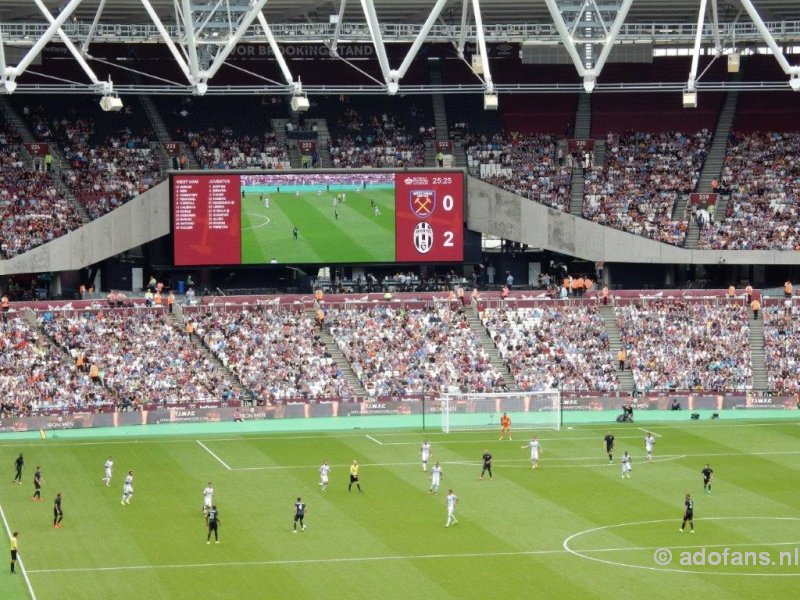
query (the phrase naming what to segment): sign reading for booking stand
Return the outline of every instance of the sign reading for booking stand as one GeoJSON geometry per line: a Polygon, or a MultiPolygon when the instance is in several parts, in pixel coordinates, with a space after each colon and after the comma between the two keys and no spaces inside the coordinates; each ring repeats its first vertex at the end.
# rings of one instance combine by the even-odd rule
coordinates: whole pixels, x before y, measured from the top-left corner
{"type": "Polygon", "coordinates": [[[454,262],[463,260],[464,176],[460,171],[444,171],[440,172],[400,172],[395,175],[396,203],[396,262],[454,262]]]}

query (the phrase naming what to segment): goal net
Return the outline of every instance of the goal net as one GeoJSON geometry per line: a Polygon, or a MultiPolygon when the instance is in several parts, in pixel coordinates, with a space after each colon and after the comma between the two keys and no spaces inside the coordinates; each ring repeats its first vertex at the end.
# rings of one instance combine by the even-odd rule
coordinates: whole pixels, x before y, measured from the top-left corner
{"type": "Polygon", "coordinates": [[[517,430],[549,428],[560,430],[561,414],[560,391],[554,391],[483,394],[444,394],[440,395],[442,430],[447,433],[457,431],[500,430],[500,418],[505,412],[511,420],[511,431],[517,430]]]}

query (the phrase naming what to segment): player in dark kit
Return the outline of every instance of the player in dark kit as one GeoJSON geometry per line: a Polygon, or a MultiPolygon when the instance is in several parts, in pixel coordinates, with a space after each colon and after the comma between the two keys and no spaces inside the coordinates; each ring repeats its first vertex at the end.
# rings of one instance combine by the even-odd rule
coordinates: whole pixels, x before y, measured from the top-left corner
{"type": "Polygon", "coordinates": [[[21,452],[19,456],[15,461],[15,465],[16,473],[13,482],[22,485],[22,472],[24,464],[24,458],[21,452]]]}
{"type": "Polygon", "coordinates": [[[36,470],[34,474],[34,486],[35,490],[32,499],[34,501],[43,501],[41,494],[41,488],[43,484],[43,480],[40,466],[37,466],[36,470]]]}
{"type": "Polygon", "coordinates": [[[62,498],[61,493],[57,493],[54,503],[53,509],[54,519],[53,528],[61,528],[61,522],[63,518],[62,502],[62,498]]]}
{"type": "Polygon", "coordinates": [[[294,505],[295,512],[294,517],[293,528],[293,532],[296,533],[297,531],[297,526],[298,522],[300,523],[302,532],[307,528],[304,523],[304,519],[306,508],[306,504],[302,501],[301,497],[298,497],[294,505]]]}
{"type": "Polygon", "coordinates": [[[713,469],[710,468],[709,464],[706,464],[701,472],[703,476],[703,487],[707,494],[711,494],[711,484],[713,477],[713,469]]]}
{"type": "Polygon", "coordinates": [[[218,515],[218,510],[216,505],[212,505],[211,509],[208,510],[206,517],[207,524],[208,528],[207,539],[207,544],[210,544],[210,538],[213,531],[215,538],[215,543],[219,543],[218,529],[220,522],[218,515]]]}
{"type": "Polygon", "coordinates": [[[693,518],[693,501],[690,494],[687,493],[685,497],[684,507],[684,512],[683,521],[679,531],[683,533],[686,523],[689,522],[691,529],[691,533],[694,533],[693,518]]]}
{"type": "Polygon", "coordinates": [[[492,471],[492,456],[486,448],[482,457],[483,463],[481,474],[479,479],[482,480],[484,477],[484,475],[487,471],[491,480],[493,478],[492,471]]]}
{"type": "Polygon", "coordinates": [[[605,450],[608,455],[609,460],[609,464],[613,462],[613,453],[615,442],[615,438],[613,434],[612,435],[610,431],[605,435],[604,440],[605,450]]]}

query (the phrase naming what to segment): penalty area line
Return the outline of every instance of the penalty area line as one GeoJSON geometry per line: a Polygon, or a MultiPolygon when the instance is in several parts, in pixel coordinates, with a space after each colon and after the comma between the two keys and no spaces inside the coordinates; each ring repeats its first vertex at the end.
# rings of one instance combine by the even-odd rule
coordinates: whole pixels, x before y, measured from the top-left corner
{"type": "Polygon", "coordinates": [[[200,440],[196,440],[196,443],[199,445],[215,459],[227,470],[232,470],[232,468],[216,454],[202,442],[200,440]]]}
{"type": "Polygon", "coordinates": [[[366,435],[366,439],[367,438],[372,441],[379,445],[383,446],[385,444],[371,435],[366,435]]]}

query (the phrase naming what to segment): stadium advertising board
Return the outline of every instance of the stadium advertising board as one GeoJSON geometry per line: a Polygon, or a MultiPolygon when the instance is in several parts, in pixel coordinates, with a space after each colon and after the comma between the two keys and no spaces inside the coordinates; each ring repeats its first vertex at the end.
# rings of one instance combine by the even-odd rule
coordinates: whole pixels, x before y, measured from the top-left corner
{"type": "Polygon", "coordinates": [[[172,223],[175,266],[336,263],[454,262],[463,260],[464,175],[462,171],[372,171],[323,172],[315,170],[302,172],[194,173],[175,173],[171,175],[172,223]]]}

